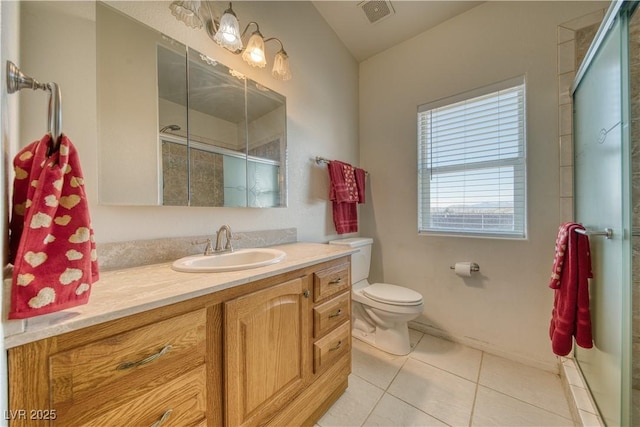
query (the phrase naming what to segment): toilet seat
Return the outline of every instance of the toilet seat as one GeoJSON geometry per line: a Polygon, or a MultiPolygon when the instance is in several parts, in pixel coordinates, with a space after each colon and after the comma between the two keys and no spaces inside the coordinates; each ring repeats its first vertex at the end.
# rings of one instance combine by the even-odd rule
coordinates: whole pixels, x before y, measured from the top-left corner
{"type": "Polygon", "coordinates": [[[423,301],[422,295],[410,289],[404,287],[383,283],[375,283],[362,289],[363,295],[373,300],[382,303],[400,306],[412,306],[421,305],[423,301]]]}

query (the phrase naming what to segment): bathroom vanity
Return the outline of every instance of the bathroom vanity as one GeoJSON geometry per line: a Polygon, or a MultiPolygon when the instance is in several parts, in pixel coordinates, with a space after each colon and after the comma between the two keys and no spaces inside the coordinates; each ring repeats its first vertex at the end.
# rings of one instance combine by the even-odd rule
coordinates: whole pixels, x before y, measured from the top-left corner
{"type": "Polygon", "coordinates": [[[29,321],[25,330],[6,339],[9,355],[10,412],[6,415],[12,425],[112,425],[195,426],[312,425],[346,389],[351,362],[350,311],[350,250],[329,245],[298,243],[277,247],[287,253],[287,259],[276,265],[227,273],[181,273],[172,271],[168,263],[103,273],[87,305],[29,321]]]}

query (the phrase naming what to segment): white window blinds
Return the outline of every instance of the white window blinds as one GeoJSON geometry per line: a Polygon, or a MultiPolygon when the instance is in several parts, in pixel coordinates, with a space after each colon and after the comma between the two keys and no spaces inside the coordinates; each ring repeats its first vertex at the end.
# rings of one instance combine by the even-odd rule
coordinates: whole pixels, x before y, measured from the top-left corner
{"type": "Polygon", "coordinates": [[[424,233],[473,235],[490,237],[526,238],[526,208],[525,79],[521,77],[418,107],[418,210],[419,232],[424,233]]]}

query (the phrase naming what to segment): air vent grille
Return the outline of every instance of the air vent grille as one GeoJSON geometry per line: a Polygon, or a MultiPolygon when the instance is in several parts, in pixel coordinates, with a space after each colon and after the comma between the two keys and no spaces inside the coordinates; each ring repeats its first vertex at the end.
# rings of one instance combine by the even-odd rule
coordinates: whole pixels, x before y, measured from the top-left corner
{"type": "Polygon", "coordinates": [[[391,5],[390,1],[372,0],[364,1],[361,3],[359,5],[365,14],[370,23],[375,23],[394,14],[395,12],[392,5],[391,5]]]}

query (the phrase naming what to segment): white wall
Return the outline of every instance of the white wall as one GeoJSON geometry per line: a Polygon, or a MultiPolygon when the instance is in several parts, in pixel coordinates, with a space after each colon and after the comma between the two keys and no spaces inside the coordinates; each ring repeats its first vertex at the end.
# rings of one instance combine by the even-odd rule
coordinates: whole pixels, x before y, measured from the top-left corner
{"type": "MultiPolygon", "coordinates": [[[[285,208],[262,209],[153,207],[119,207],[98,205],[97,146],[97,127],[100,119],[96,113],[95,26],[95,4],[91,2],[24,2],[23,7],[29,11],[29,24],[22,34],[29,34],[28,49],[23,48],[21,57],[26,71],[43,80],[59,82],[63,94],[64,129],[79,150],[89,198],[93,225],[98,243],[213,233],[221,224],[229,224],[233,230],[242,231],[297,227],[299,240],[308,241],[326,241],[335,234],[328,200],[328,180],[326,167],[316,165],[313,160],[317,155],[358,163],[358,65],[310,2],[237,2],[232,6],[242,21],[258,20],[264,37],[276,36],[281,39],[290,58],[293,79],[282,83],[271,78],[269,65],[262,70],[249,67],[241,58],[219,47],[211,41],[203,30],[194,30],[177,21],[168,10],[169,2],[115,2],[111,5],[243,73],[252,79],[284,95],[287,99],[289,206],[285,208]],[[49,31],[54,19],[60,19],[72,35],[62,33],[64,41],[58,39],[58,32],[49,31]]],[[[23,129],[22,145],[42,136],[46,129],[46,94],[20,94],[31,99],[21,111],[21,118],[29,118],[23,129]]],[[[278,47],[277,43],[269,43],[266,50],[273,55],[278,47]]]]}
{"type": "Polygon", "coordinates": [[[371,279],[408,286],[424,294],[425,312],[417,321],[427,330],[506,356],[553,369],[555,361],[549,345],[548,328],[554,293],[547,287],[559,218],[557,54],[557,25],[606,6],[601,2],[487,2],[420,35],[360,63],[360,165],[370,172],[370,196],[363,212],[363,233],[375,238],[371,279]],[[527,75],[528,240],[522,241],[452,237],[419,236],[417,232],[416,109],[418,105],[520,75],[527,75]],[[482,271],[469,280],[458,277],[448,268],[457,261],[479,262],[482,271]]]}

